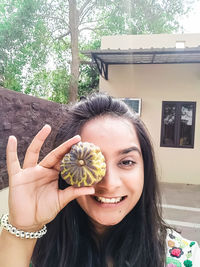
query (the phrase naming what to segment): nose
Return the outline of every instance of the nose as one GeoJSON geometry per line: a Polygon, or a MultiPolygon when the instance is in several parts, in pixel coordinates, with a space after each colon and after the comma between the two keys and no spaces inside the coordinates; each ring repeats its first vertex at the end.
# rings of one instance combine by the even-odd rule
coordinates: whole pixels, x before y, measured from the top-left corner
{"type": "Polygon", "coordinates": [[[116,167],[111,164],[106,163],[106,173],[102,180],[97,184],[98,189],[100,190],[100,189],[108,191],[113,191],[120,187],[122,184],[121,177],[120,179],[119,171],[116,170],[116,167]]]}

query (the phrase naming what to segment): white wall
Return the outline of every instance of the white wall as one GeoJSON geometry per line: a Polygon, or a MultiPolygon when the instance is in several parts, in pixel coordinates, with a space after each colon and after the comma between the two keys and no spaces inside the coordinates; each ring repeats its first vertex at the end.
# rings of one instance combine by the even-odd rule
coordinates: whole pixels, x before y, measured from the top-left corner
{"type": "Polygon", "coordinates": [[[8,213],[8,188],[1,190],[0,191],[0,216],[3,214],[8,213]]]}
{"type": "Polygon", "coordinates": [[[101,49],[138,49],[143,48],[141,49],[156,48],[175,48],[176,46],[176,42],[183,42],[185,43],[185,47],[196,47],[200,45],[200,34],[151,34],[149,35],[126,35],[106,36],[102,37],[101,45],[101,49]]]}

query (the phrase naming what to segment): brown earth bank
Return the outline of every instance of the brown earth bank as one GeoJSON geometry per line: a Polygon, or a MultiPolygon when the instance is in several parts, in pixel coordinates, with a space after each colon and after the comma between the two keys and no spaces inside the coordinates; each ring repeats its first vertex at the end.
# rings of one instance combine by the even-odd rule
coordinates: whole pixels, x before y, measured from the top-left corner
{"type": "Polygon", "coordinates": [[[63,116],[67,113],[67,105],[60,104],[24,94],[10,90],[0,87],[0,190],[8,186],[8,177],[6,167],[6,148],[8,137],[11,135],[15,135],[18,140],[18,154],[20,162],[22,163],[26,149],[37,132],[46,124],[51,125],[52,131],[42,148],[40,158],[43,158],[52,148],[53,142],[56,135],[58,129],[62,123],[63,116]]]}

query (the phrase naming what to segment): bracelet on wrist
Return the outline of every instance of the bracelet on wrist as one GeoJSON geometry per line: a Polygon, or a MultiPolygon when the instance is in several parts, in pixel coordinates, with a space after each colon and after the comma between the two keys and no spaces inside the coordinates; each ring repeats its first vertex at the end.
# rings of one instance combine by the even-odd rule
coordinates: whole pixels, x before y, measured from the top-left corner
{"type": "Polygon", "coordinates": [[[6,230],[13,235],[22,239],[35,239],[40,238],[47,233],[47,228],[45,224],[42,229],[38,231],[34,232],[28,232],[21,230],[18,229],[10,224],[8,218],[8,214],[5,214],[4,216],[3,214],[0,220],[0,225],[6,230]]]}

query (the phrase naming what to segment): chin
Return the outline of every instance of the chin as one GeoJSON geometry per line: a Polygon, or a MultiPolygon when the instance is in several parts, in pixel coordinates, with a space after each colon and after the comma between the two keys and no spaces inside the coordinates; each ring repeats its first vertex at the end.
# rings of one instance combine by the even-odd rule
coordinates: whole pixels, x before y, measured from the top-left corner
{"type": "Polygon", "coordinates": [[[106,219],[102,219],[92,218],[92,222],[93,221],[98,224],[104,226],[112,226],[116,225],[122,221],[122,219],[114,220],[113,219],[113,218],[109,220],[108,218],[106,219]]]}

